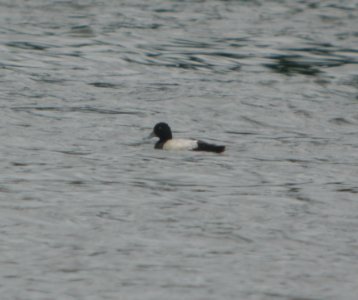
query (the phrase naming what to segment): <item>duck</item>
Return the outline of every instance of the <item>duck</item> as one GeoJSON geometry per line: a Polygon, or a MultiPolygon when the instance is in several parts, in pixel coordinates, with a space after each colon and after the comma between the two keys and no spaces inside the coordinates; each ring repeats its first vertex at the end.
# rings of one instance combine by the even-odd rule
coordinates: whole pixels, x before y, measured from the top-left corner
{"type": "Polygon", "coordinates": [[[173,150],[182,150],[203,151],[210,152],[221,153],[225,151],[225,146],[223,145],[210,144],[201,140],[189,139],[174,139],[171,129],[167,123],[163,122],[158,122],[154,127],[152,132],[149,137],[151,138],[158,137],[159,139],[155,144],[154,149],[173,150]]]}

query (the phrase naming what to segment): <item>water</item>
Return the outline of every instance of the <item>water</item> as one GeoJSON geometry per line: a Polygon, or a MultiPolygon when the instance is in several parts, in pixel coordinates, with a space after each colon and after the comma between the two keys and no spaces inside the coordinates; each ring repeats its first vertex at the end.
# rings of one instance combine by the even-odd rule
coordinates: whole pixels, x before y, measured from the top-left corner
{"type": "Polygon", "coordinates": [[[356,299],[358,291],[358,201],[358,142],[357,1],[88,1],[4,1],[0,5],[0,136],[0,192],[1,256],[0,283],[1,299],[280,299],[297,300],[356,299]],[[153,149],[153,141],[143,140],[158,121],[168,121],[177,137],[194,137],[227,145],[227,151],[221,155],[203,153],[158,151],[153,149]]]}

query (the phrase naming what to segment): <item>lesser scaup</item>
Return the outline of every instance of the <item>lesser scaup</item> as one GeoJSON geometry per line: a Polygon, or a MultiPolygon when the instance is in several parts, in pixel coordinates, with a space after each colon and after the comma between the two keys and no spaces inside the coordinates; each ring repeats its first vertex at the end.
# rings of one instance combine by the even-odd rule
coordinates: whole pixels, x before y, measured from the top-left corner
{"type": "Polygon", "coordinates": [[[210,144],[206,142],[198,140],[186,139],[173,139],[172,133],[170,128],[168,124],[163,122],[155,124],[153,131],[149,137],[158,137],[160,141],[157,141],[155,145],[155,149],[174,150],[182,150],[205,151],[218,153],[221,153],[225,151],[225,146],[221,145],[210,144]]]}

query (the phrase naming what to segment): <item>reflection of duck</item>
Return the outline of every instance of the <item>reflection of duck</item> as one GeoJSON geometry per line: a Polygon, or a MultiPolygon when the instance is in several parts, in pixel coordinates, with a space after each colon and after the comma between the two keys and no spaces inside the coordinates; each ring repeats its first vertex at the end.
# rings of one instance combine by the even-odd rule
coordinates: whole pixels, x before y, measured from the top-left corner
{"type": "Polygon", "coordinates": [[[159,138],[155,145],[155,149],[174,150],[183,150],[204,151],[221,153],[225,150],[225,146],[221,145],[210,144],[203,141],[198,140],[186,139],[173,139],[172,133],[170,128],[168,124],[163,122],[155,124],[153,131],[150,136],[151,137],[155,136],[159,138]]]}

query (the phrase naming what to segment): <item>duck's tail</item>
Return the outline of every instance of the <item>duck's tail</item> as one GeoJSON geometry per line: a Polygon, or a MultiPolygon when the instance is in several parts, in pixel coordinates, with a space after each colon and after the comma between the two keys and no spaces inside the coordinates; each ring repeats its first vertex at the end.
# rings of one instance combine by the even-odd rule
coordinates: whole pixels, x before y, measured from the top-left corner
{"type": "Polygon", "coordinates": [[[193,150],[198,151],[206,151],[210,152],[221,153],[225,151],[225,146],[221,145],[210,144],[202,141],[199,141],[197,142],[198,146],[196,149],[193,150]]]}

